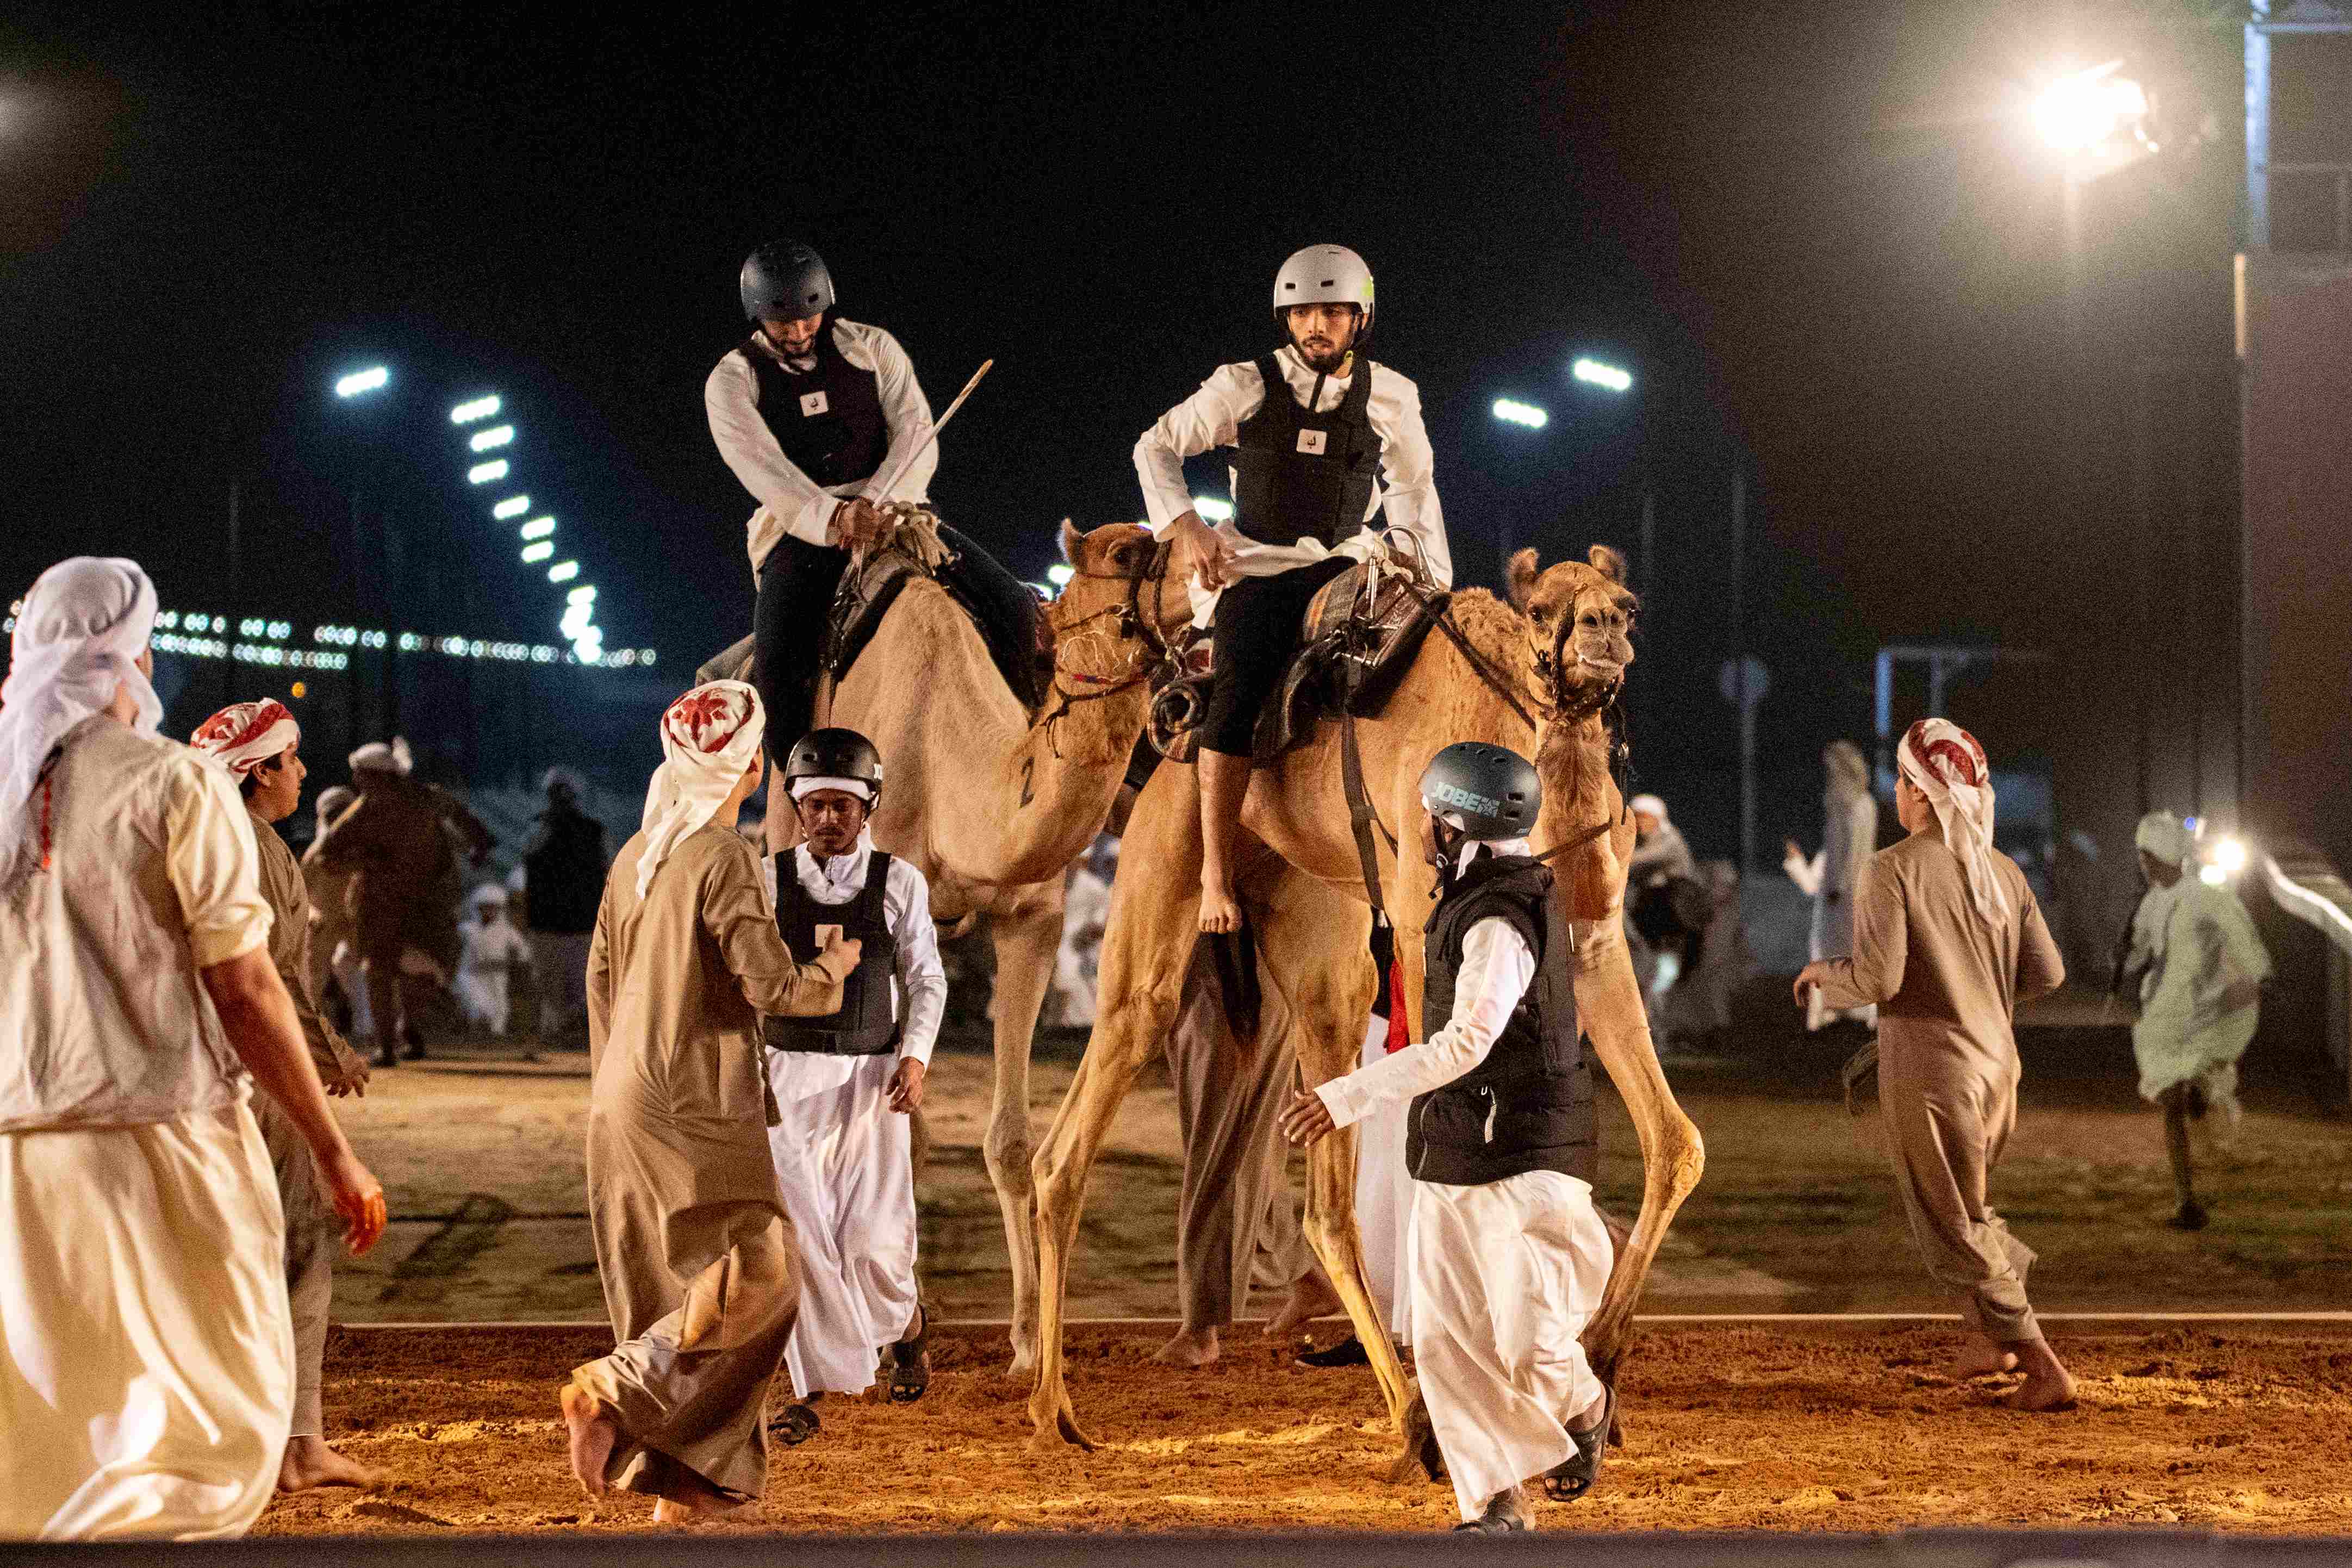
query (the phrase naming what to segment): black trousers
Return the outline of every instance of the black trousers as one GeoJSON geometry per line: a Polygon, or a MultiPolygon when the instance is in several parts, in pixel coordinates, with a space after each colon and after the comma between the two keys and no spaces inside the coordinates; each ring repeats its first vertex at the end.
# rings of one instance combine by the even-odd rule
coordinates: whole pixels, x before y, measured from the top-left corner
{"type": "MultiPolygon", "coordinates": [[[[820,658],[834,599],[850,552],[786,536],[779,540],[762,565],[753,615],[754,657],[751,679],[767,715],[766,746],[772,759],[782,760],[811,726],[820,658]]],[[[1031,589],[964,534],[943,524],[938,531],[955,557],[941,572],[942,582],[974,611],[983,640],[1019,700],[1033,710],[1041,699],[1036,672],[1038,602],[1031,589]]]]}
{"type": "Polygon", "coordinates": [[[1269,576],[1238,578],[1223,590],[1218,601],[1212,629],[1213,668],[1200,743],[1210,750],[1231,755],[1251,756],[1255,727],[1264,706],[1276,692],[1297,648],[1303,618],[1316,593],[1355,563],[1352,558],[1338,556],[1269,576]]]}

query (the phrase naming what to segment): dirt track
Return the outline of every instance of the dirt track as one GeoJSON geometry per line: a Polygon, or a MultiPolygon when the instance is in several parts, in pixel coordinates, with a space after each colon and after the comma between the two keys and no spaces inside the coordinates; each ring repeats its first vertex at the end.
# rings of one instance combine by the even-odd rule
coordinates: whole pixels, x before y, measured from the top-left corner
{"type": "MultiPolygon", "coordinates": [[[[2083,1383],[2079,1411],[2030,1417],[1995,1407],[1996,1384],[1955,1385],[1939,1371],[1958,1334],[1932,1329],[1659,1329],[1641,1337],[1625,1383],[1630,1438],[1586,1503],[1543,1510],[1543,1529],[1884,1531],[1910,1525],[2185,1525],[2294,1534],[2352,1531],[2352,1474],[2345,1464],[2352,1412],[2352,1331],[2224,1327],[2063,1336],[2060,1345],[2083,1383]]],[[[1022,1394],[999,1378],[1002,1336],[944,1332],[931,1396],[911,1408],[826,1402],[823,1434],[799,1450],[775,1450],[760,1519],[706,1527],[728,1532],[1007,1530],[1443,1530],[1454,1521],[1448,1488],[1383,1482],[1390,1441],[1369,1372],[1296,1373],[1245,1329],[1223,1365],[1189,1374],[1150,1366],[1150,1333],[1084,1328],[1072,1332],[1073,1394],[1101,1449],[1031,1454],[1022,1394]]],[[[273,1504],[257,1533],[652,1529],[649,1500],[615,1498],[593,1510],[568,1476],[553,1395],[570,1366],[609,1342],[593,1331],[339,1331],[328,1351],[330,1437],[394,1479],[377,1494],[318,1493],[273,1504]]]]}

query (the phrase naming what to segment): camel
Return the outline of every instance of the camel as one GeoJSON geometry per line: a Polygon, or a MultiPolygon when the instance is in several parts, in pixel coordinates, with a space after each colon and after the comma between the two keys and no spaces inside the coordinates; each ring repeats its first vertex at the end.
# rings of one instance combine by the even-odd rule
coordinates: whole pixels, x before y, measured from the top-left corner
{"type": "MultiPolygon", "coordinates": [[[[1431,757],[1453,742],[1484,739],[1532,755],[1545,787],[1534,848],[1571,846],[1553,868],[1576,932],[1575,994],[1582,1022],[1638,1129],[1646,1170],[1642,1210],[1585,1339],[1596,1373],[1613,1387],[1628,1339],[1632,1309],[1668,1225],[1704,1165],[1700,1136],[1675,1100],[1656,1059],[1622,929],[1621,908],[1633,833],[1612,770],[1612,734],[1605,717],[1633,655],[1627,633],[1635,605],[1616,552],[1595,546],[1590,563],[1559,563],[1538,574],[1535,551],[1522,551],[1509,564],[1513,609],[1479,588],[1454,595],[1450,613],[1463,641],[1433,629],[1380,717],[1356,721],[1366,787],[1391,838],[1377,848],[1381,900],[1394,928],[1414,1038],[1419,1039],[1423,927],[1436,878],[1417,849],[1424,821],[1417,784],[1431,757]]],[[[1198,938],[1199,786],[1192,767],[1161,767],[1138,802],[1129,826],[1101,962],[1099,1014],[1078,1073],[1034,1163],[1041,1286],[1040,1360],[1029,1406],[1036,1445],[1093,1447],[1068,1397],[1062,1351],[1066,1276],[1090,1168],[1118,1106],[1176,1016],[1190,949],[1198,938]]],[[[1342,783],[1342,724],[1328,719],[1305,745],[1255,770],[1244,805],[1242,900],[1256,942],[1262,980],[1287,1001],[1303,1081],[1316,1085],[1353,1068],[1376,979],[1367,949],[1370,914],[1342,783]]],[[[1370,1297],[1352,1213],[1353,1129],[1326,1137],[1310,1151],[1306,1232],[1369,1353],[1392,1420],[1402,1425],[1415,1396],[1370,1297]]]]}
{"type": "Polygon", "coordinates": [[[871,825],[875,844],[925,873],[934,916],[943,926],[988,913],[996,963],[993,1100],[983,1154],[1000,1205],[1014,1274],[1012,1376],[1027,1377],[1035,1364],[1037,1313],[1028,1113],[1029,1050],[1062,931],[1066,869],[1101,832],[1148,715],[1150,678],[1167,654],[1165,637],[1191,616],[1181,589],[1166,584],[1166,553],[1140,526],[1114,524],[1081,535],[1066,521],[1061,544],[1076,576],[1045,613],[1055,634],[1054,689],[1034,720],[1012,693],[969,616],[935,581],[910,581],[887,612],[873,638],[833,693],[829,723],[856,729],[875,743],[886,764],[886,784],[871,825]]]}

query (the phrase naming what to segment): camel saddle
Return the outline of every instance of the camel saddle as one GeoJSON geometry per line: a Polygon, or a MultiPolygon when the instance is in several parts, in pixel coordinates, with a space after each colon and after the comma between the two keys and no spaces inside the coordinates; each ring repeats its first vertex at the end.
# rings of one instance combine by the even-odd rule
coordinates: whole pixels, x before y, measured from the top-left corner
{"type": "MultiPolygon", "coordinates": [[[[1337,717],[1376,718],[1401,681],[1450,595],[1417,566],[1391,565],[1373,574],[1359,563],[1331,581],[1312,600],[1302,622],[1300,643],[1282,682],[1261,715],[1254,735],[1253,754],[1260,763],[1277,758],[1310,740],[1321,720],[1337,717]]],[[[1210,634],[1198,627],[1188,630],[1176,652],[1179,673],[1158,692],[1151,710],[1150,736],[1154,747],[1170,761],[1193,761],[1213,667],[1210,634]]]]}

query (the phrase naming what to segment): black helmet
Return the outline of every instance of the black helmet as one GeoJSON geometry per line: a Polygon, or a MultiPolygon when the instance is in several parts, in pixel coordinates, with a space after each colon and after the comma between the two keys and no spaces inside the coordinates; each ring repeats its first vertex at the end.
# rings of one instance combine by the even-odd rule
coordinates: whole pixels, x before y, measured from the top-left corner
{"type": "Polygon", "coordinates": [[[827,267],[814,249],[802,242],[779,240],[764,245],[751,254],[742,266],[739,280],[742,306],[748,320],[756,324],[768,320],[800,320],[833,310],[836,299],[827,267]]]}
{"type": "Polygon", "coordinates": [[[793,782],[805,778],[840,778],[864,783],[871,788],[874,801],[878,801],[885,772],[877,751],[865,736],[851,729],[835,727],[811,731],[793,745],[788,754],[783,772],[788,795],[793,782]]]}
{"type": "Polygon", "coordinates": [[[1423,773],[1418,789],[1427,809],[1459,818],[1466,837],[1485,841],[1527,837],[1532,831],[1541,802],[1541,784],[1532,764],[1513,751],[1484,742],[1459,742],[1440,751],[1423,773]]]}

